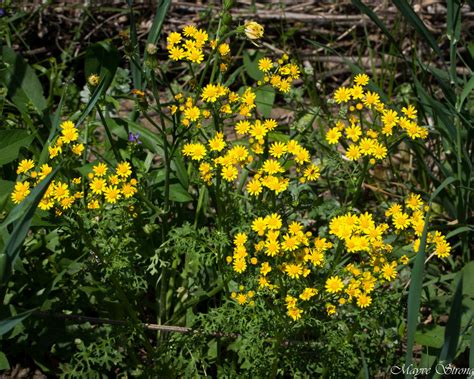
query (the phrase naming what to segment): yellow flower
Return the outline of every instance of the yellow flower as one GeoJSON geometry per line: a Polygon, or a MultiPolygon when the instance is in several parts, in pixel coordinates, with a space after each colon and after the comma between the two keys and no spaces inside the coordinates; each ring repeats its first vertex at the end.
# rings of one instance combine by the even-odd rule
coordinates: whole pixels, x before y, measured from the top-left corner
{"type": "Polygon", "coordinates": [[[104,179],[100,178],[94,178],[90,184],[89,184],[91,191],[92,189],[93,194],[100,194],[104,191],[106,186],[106,182],[104,179]]]}
{"type": "Polygon", "coordinates": [[[235,272],[240,273],[244,272],[246,270],[247,266],[245,259],[238,259],[233,261],[233,268],[235,272]]]}
{"type": "Polygon", "coordinates": [[[205,146],[200,143],[189,143],[184,146],[182,151],[184,156],[190,156],[192,160],[196,160],[198,161],[202,160],[205,156],[206,154],[206,150],[205,146]]]}
{"type": "Polygon", "coordinates": [[[301,318],[302,310],[296,307],[292,307],[287,310],[288,317],[289,316],[295,321],[296,321],[301,318]]]}
{"type": "Polygon", "coordinates": [[[88,78],[87,80],[89,85],[93,87],[97,86],[99,83],[100,79],[99,75],[95,74],[91,74],[88,78]]]}
{"type": "Polygon", "coordinates": [[[167,41],[168,47],[169,48],[180,42],[182,37],[181,38],[181,34],[177,32],[173,32],[167,37],[167,41]]]}
{"type": "Polygon", "coordinates": [[[402,113],[404,113],[407,118],[412,119],[416,119],[417,114],[417,110],[415,109],[413,105],[408,105],[407,107],[403,107],[402,109],[402,113]]]}
{"type": "Polygon", "coordinates": [[[369,81],[369,77],[365,74],[359,74],[354,77],[354,82],[358,85],[363,86],[367,85],[369,81]]]}
{"type": "Polygon", "coordinates": [[[30,186],[29,182],[24,181],[26,182],[17,182],[15,185],[14,190],[11,195],[11,198],[14,203],[17,204],[24,200],[29,194],[30,192],[30,186]]]}
{"type": "Polygon", "coordinates": [[[283,240],[281,244],[283,250],[286,251],[293,251],[297,249],[299,245],[299,240],[297,236],[293,235],[291,235],[287,233],[283,236],[283,240]]]}
{"type": "Polygon", "coordinates": [[[271,156],[275,157],[276,158],[280,158],[287,150],[286,144],[282,142],[274,142],[271,146],[269,151],[271,156]]]}
{"type": "Polygon", "coordinates": [[[372,299],[369,295],[362,293],[357,296],[357,306],[361,308],[365,308],[371,305],[372,299]]]}
{"type": "Polygon", "coordinates": [[[92,200],[88,202],[87,207],[89,209],[99,209],[100,207],[99,201],[97,200],[92,200]]]}
{"type": "Polygon", "coordinates": [[[93,167],[93,171],[96,177],[102,177],[106,175],[108,169],[106,165],[107,164],[105,164],[101,162],[93,167]]]}
{"type": "Polygon", "coordinates": [[[247,296],[244,294],[238,294],[236,297],[237,302],[241,305],[244,305],[247,301],[247,296]]]}
{"type": "Polygon", "coordinates": [[[360,158],[361,154],[360,149],[357,145],[352,144],[351,146],[350,144],[346,152],[346,157],[351,160],[354,161],[360,158]]]}
{"type": "Polygon", "coordinates": [[[129,198],[133,196],[137,191],[137,188],[132,185],[131,183],[124,183],[121,188],[121,191],[125,198],[129,198]]]}
{"type": "Polygon", "coordinates": [[[405,213],[402,212],[394,214],[393,213],[392,220],[394,227],[398,230],[402,230],[406,229],[410,225],[410,221],[409,216],[405,213]]]}
{"type": "Polygon", "coordinates": [[[263,262],[259,270],[261,275],[266,276],[272,270],[268,262],[263,262]]]}
{"type": "Polygon", "coordinates": [[[327,140],[329,144],[337,144],[342,134],[341,133],[337,127],[336,127],[329,129],[329,130],[326,134],[326,140],[327,140]]]}
{"type": "Polygon", "coordinates": [[[351,90],[348,88],[345,87],[341,87],[337,89],[334,95],[334,100],[339,104],[343,102],[348,102],[350,99],[351,94],[351,90]]]}
{"type": "Polygon", "coordinates": [[[332,294],[333,293],[337,293],[343,290],[344,286],[343,281],[337,276],[332,276],[326,280],[326,284],[325,285],[326,291],[332,294]]]}
{"type": "Polygon", "coordinates": [[[274,174],[283,172],[285,171],[279,162],[273,159],[267,159],[264,163],[262,167],[263,172],[270,174],[274,174]]]}
{"type": "Polygon", "coordinates": [[[364,99],[363,100],[364,105],[368,107],[377,106],[379,103],[380,105],[380,98],[378,94],[374,92],[368,91],[365,95],[364,99]]]}
{"type": "Polygon", "coordinates": [[[19,164],[16,173],[19,174],[25,173],[34,168],[34,161],[30,159],[23,159],[19,164]]]}
{"type": "Polygon", "coordinates": [[[104,191],[105,200],[110,203],[115,204],[120,197],[121,197],[120,192],[120,190],[115,186],[108,186],[110,187],[106,187],[104,191]]]}
{"type": "Polygon", "coordinates": [[[221,56],[225,56],[229,54],[230,52],[230,48],[228,44],[226,43],[222,43],[219,47],[219,53],[221,56]]]}
{"type": "Polygon", "coordinates": [[[247,185],[246,188],[248,193],[252,196],[258,196],[262,191],[262,185],[259,179],[253,178],[255,179],[250,180],[247,185]]]}
{"type": "Polygon", "coordinates": [[[174,61],[178,61],[182,59],[186,56],[186,52],[181,47],[171,46],[168,51],[169,53],[169,58],[174,61]]]}
{"type": "Polygon", "coordinates": [[[396,277],[397,273],[396,268],[396,262],[392,262],[389,264],[390,263],[385,263],[382,268],[382,275],[387,281],[391,281],[392,280],[396,277]]]}
{"type": "Polygon", "coordinates": [[[317,295],[318,292],[317,289],[313,288],[305,288],[303,292],[299,295],[299,298],[304,301],[306,301],[317,295]]]}
{"type": "Polygon", "coordinates": [[[57,200],[59,201],[64,198],[69,196],[69,188],[67,183],[63,183],[59,181],[60,182],[54,183],[53,184],[53,197],[57,200]]]}
{"type": "Polygon", "coordinates": [[[72,146],[72,150],[73,154],[77,155],[81,155],[84,150],[84,144],[80,143],[79,144],[75,144],[72,146]]]}
{"type": "Polygon", "coordinates": [[[265,57],[263,58],[261,58],[258,62],[258,66],[259,70],[263,72],[267,72],[272,68],[273,64],[271,60],[269,58],[265,57]]]}
{"type": "Polygon", "coordinates": [[[219,152],[223,150],[226,145],[226,142],[224,141],[224,137],[223,133],[219,132],[210,140],[209,141],[209,149],[212,151],[217,151],[219,152]]]}
{"type": "Polygon", "coordinates": [[[196,121],[198,120],[200,115],[200,111],[198,107],[194,106],[190,107],[189,107],[184,110],[184,116],[185,118],[190,120],[191,121],[196,121]]]}
{"type": "Polygon", "coordinates": [[[313,164],[310,164],[309,166],[305,168],[303,176],[308,180],[311,181],[317,180],[320,176],[320,171],[319,167],[313,164]]]}
{"type": "Polygon", "coordinates": [[[223,179],[229,182],[231,182],[236,179],[238,175],[238,171],[237,168],[231,165],[227,166],[225,166],[223,167],[221,172],[223,179]]]}
{"type": "Polygon", "coordinates": [[[253,41],[253,40],[257,40],[263,37],[264,31],[264,27],[260,24],[256,22],[252,21],[246,21],[245,24],[245,33],[247,37],[248,38],[253,41]]]}
{"type": "Polygon", "coordinates": [[[201,97],[204,102],[209,102],[213,103],[216,102],[219,97],[222,96],[222,90],[218,85],[208,84],[202,91],[201,97]]]}
{"type": "Polygon", "coordinates": [[[346,128],[345,132],[348,139],[352,140],[353,142],[357,142],[362,134],[362,131],[359,125],[356,125],[354,124],[347,128],[346,128]]]}
{"type": "Polygon", "coordinates": [[[256,232],[259,236],[263,236],[267,227],[267,221],[266,219],[262,217],[259,217],[253,221],[252,224],[252,230],[256,232]]]}
{"type": "Polygon", "coordinates": [[[245,120],[240,120],[235,126],[236,133],[240,135],[244,135],[248,133],[251,127],[251,125],[249,121],[245,120]]]}

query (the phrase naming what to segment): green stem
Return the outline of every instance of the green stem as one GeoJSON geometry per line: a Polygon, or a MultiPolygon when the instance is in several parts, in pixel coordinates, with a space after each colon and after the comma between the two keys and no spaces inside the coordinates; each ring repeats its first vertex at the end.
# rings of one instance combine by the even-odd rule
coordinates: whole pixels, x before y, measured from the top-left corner
{"type": "Polygon", "coordinates": [[[103,114],[100,108],[100,106],[96,106],[97,110],[107,135],[108,139],[113,151],[115,157],[117,161],[117,162],[121,161],[121,158],[117,149],[115,145],[109,128],[107,124],[103,114]]]}
{"type": "Polygon", "coordinates": [[[351,207],[353,207],[356,205],[362,191],[363,184],[368,172],[369,161],[368,157],[364,158],[364,162],[361,175],[360,174],[359,179],[356,186],[356,193],[355,193],[351,203],[351,207]]]}

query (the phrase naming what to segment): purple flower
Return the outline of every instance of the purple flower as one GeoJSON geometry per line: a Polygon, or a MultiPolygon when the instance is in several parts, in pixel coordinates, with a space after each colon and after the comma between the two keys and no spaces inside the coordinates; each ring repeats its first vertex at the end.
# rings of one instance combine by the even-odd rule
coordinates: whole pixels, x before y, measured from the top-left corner
{"type": "Polygon", "coordinates": [[[140,134],[138,132],[134,134],[133,132],[129,132],[128,140],[130,143],[141,144],[141,141],[139,139],[140,134]]]}

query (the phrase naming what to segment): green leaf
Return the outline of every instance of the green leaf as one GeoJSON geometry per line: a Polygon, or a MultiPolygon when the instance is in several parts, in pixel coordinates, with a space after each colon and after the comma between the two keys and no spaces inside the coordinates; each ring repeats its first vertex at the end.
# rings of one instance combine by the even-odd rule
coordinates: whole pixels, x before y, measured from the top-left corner
{"type": "Polygon", "coordinates": [[[473,90],[474,88],[474,76],[472,76],[466,84],[463,89],[459,98],[459,102],[458,107],[459,111],[462,107],[462,104],[463,106],[465,100],[473,90]]]}
{"type": "Polygon", "coordinates": [[[274,104],[275,96],[275,89],[269,85],[264,85],[266,86],[258,87],[255,91],[256,97],[255,101],[257,110],[262,116],[266,118],[270,117],[271,112],[274,104]]]}
{"type": "Polygon", "coordinates": [[[408,299],[407,331],[407,342],[405,362],[406,366],[412,364],[414,341],[418,320],[418,316],[421,300],[421,295],[424,272],[424,266],[426,243],[428,231],[428,222],[430,213],[428,210],[425,221],[419,249],[415,259],[415,263],[412,271],[408,299]]]}
{"type": "Polygon", "coordinates": [[[54,114],[49,135],[47,140],[40,155],[38,162],[38,166],[39,166],[46,162],[49,152],[48,147],[50,146],[53,139],[55,137],[56,131],[59,126],[62,109],[65,97],[67,93],[68,88],[67,84],[63,90],[59,104],[54,114]]]}
{"type": "Polygon", "coordinates": [[[0,210],[3,210],[14,187],[15,183],[15,182],[0,179],[0,210]]]}
{"type": "Polygon", "coordinates": [[[393,2],[403,16],[415,29],[418,34],[424,38],[424,39],[431,47],[438,56],[443,55],[436,41],[430,31],[426,27],[422,20],[418,16],[413,9],[406,0],[394,0],[393,2]]]}
{"type": "Polygon", "coordinates": [[[180,183],[175,183],[177,184],[172,184],[170,187],[170,200],[178,202],[188,202],[193,200],[193,198],[187,191],[180,183]]]}
{"type": "MultiPolygon", "coordinates": [[[[160,0],[157,7],[157,11],[148,35],[147,40],[147,44],[151,43],[156,44],[160,36],[163,23],[171,3],[171,0],[160,0]]],[[[146,51],[145,53],[144,59],[146,59],[146,51]]]]}
{"type": "Polygon", "coordinates": [[[175,172],[177,177],[181,184],[184,188],[188,188],[189,184],[189,180],[188,176],[187,171],[183,157],[181,154],[174,154],[174,156],[171,162],[171,167],[175,172]]]}
{"type": "Polygon", "coordinates": [[[85,54],[85,71],[86,79],[92,74],[96,74],[100,76],[101,79],[106,79],[106,87],[109,86],[114,76],[120,61],[120,54],[114,45],[105,41],[101,41],[88,47],[85,54]]]}
{"type": "Polygon", "coordinates": [[[124,140],[128,140],[128,136],[126,131],[126,127],[128,127],[129,131],[133,133],[139,133],[139,139],[147,149],[154,153],[162,156],[164,155],[163,146],[161,139],[157,133],[153,133],[152,131],[137,123],[127,119],[113,118],[107,118],[107,123],[110,127],[111,133],[124,140]]]}
{"type": "Polygon", "coordinates": [[[13,161],[18,158],[20,148],[25,147],[30,145],[34,138],[34,135],[28,133],[28,131],[24,129],[13,129],[11,130],[0,130],[0,166],[13,161]]]}
{"type": "Polygon", "coordinates": [[[36,309],[32,309],[17,315],[8,318],[0,321],[0,337],[6,334],[18,324],[31,315],[36,309]]]}
{"type": "Polygon", "coordinates": [[[0,351],[0,370],[6,370],[10,369],[10,365],[6,356],[4,353],[0,351]]]}
{"type": "Polygon", "coordinates": [[[258,69],[258,60],[265,56],[262,52],[258,51],[251,56],[249,52],[245,51],[243,55],[243,63],[246,71],[249,76],[253,79],[257,81],[263,80],[264,76],[264,73],[258,69]]]}
{"type": "Polygon", "coordinates": [[[456,355],[461,329],[461,316],[463,312],[462,304],[463,280],[462,276],[458,283],[453,299],[444,338],[444,343],[439,358],[440,362],[446,362],[446,364],[451,363],[454,359],[456,355]]]}
{"type": "Polygon", "coordinates": [[[28,113],[28,103],[31,103],[38,114],[42,115],[47,106],[46,100],[43,94],[43,89],[39,80],[34,71],[25,61],[22,57],[9,47],[3,46],[1,51],[3,60],[5,67],[0,72],[0,83],[4,85],[8,90],[7,96],[11,98],[13,102],[22,113],[28,113]]]}
{"type": "Polygon", "coordinates": [[[443,336],[445,332],[445,328],[436,324],[434,327],[425,330],[417,331],[415,335],[415,343],[425,346],[440,349],[443,345],[443,336]]]}

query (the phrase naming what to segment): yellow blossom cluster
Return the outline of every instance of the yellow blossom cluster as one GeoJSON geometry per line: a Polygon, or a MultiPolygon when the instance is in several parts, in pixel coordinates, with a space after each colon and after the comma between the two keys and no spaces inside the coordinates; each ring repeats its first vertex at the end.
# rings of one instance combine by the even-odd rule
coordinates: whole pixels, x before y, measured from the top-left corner
{"type": "Polygon", "coordinates": [[[255,305],[253,300],[252,300],[255,295],[255,292],[251,290],[246,292],[244,291],[245,287],[243,286],[239,286],[239,292],[237,292],[233,291],[231,294],[231,298],[236,300],[238,304],[242,305],[247,304],[251,306],[255,305]]]}
{"type": "Polygon", "coordinates": [[[251,196],[259,196],[265,188],[277,194],[281,193],[287,189],[292,178],[292,171],[299,175],[299,182],[314,181],[320,177],[320,169],[316,164],[312,163],[310,153],[295,140],[287,142],[275,142],[268,144],[267,134],[277,127],[277,122],[271,118],[265,120],[256,120],[252,123],[247,120],[241,120],[235,124],[236,135],[247,137],[247,141],[230,144],[222,132],[217,132],[205,144],[198,142],[185,144],[182,150],[183,155],[200,163],[199,168],[200,176],[208,185],[212,185],[212,180],[217,174],[226,182],[233,183],[244,169],[251,173],[246,186],[247,193],[251,196]],[[288,168],[287,162],[295,163],[288,168]],[[296,170],[290,169],[296,166],[296,170]]]}
{"type": "MultiPolygon", "coordinates": [[[[40,209],[47,211],[54,208],[59,216],[65,211],[71,208],[77,200],[84,199],[88,209],[99,209],[102,203],[116,204],[118,200],[131,198],[137,191],[137,180],[131,177],[132,172],[130,163],[125,161],[117,164],[115,169],[110,170],[105,163],[99,163],[93,166],[92,172],[88,174],[88,182],[83,184],[82,177],[76,177],[69,181],[54,180],[50,183],[38,205],[40,209]]],[[[18,179],[10,198],[15,204],[19,204],[30,194],[31,190],[50,174],[54,169],[46,162],[35,169],[36,163],[31,159],[23,159],[19,164],[17,169],[18,179]]],[[[69,151],[63,150],[78,138],[78,133],[72,121],[65,121],[60,125],[61,133],[52,146],[48,146],[51,159],[61,152],[70,153],[78,156],[83,150],[83,145],[78,153],[73,145],[69,151]]]]}
{"type": "MultiPolygon", "coordinates": [[[[255,285],[255,298],[263,297],[277,303],[284,299],[287,315],[294,320],[298,320],[302,315],[305,308],[324,306],[324,311],[329,315],[337,314],[337,308],[343,306],[364,309],[372,304],[374,291],[380,289],[397,277],[397,270],[409,262],[408,256],[394,257],[393,247],[387,240],[401,231],[394,219],[402,210],[399,204],[391,206],[387,212],[387,217],[391,217],[391,223],[376,223],[373,214],[367,212],[359,214],[349,212],[331,219],[328,232],[335,241],[319,236],[314,238],[311,232],[306,232],[301,222],[293,221],[286,226],[278,212],[255,218],[250,227],[252,232],[238,232],[234,237],[232,255],[227,256],[226,260],[239,280],[247,280],[255,285]]],[[[408,241],[419,235],[415,225],[424,222],[423,215],[413,215],[423,209],[424,205],[419,196],[412,194],[405,200],[405,207],[411,210],[410,223],[414,228],[408,241]]],[[[443,235],[436,231],[429,234],[428,242],[434,244],[434,253],[441,258],[449,254],[450,246],[443,235]]]]}
{"type": "Polygon", "coordinates": [[[79,138],[79,133],[73,122],[68,120],[61,123],[60,126],[61,134],[52,145],[48,146],[49,156],[51,159],[56,157],[60,154],[63,153],[66,148],[69,148],[71,152],[75,155],[80,156],[84,150],[84,144],[76,142],[79,138]]]}
{"type": "Polygon", "coordinates": [[[128,199],[135,195],[137,191],[137,180],[134,178],[130,178],[132,173],[130,163],[125,161],[117,164],[116,168],[109,173],[108,167],[103,163],[99,163],[94,166],[91,173],[88,174],[89,183],[89,189],[87,197],[87,209],[99,209],[102,203],[116,204],[121,199],[128,199]]]}
{"type": "Polygon", "coordinates": [[[366,74],[359,74],[355,76],[351,87],[339,87],[334,94],[334,101],[338,104],[344,104],[348,111],[343,118],[338,120],[333,127],[326,132],[326,139],[329,144],[336,145],[340,142],[345,149],[345,156],[350,160],[355,161],[362,157],[367,157],[374,163],[385,158],[388,153],[388,138],[393,135],[395,126],[405,133],[412,139],[420,138],[425,140],[429,131],[416,123],[417,112],[413,105],[404,106],[400,113],[390,108],[382,102],[378,93],[365,89],[370,80],[366,74]]]}
{"type": "Polygon", "coordinates": [[[259,58],[258,65],[259,70],[264,73],[263,84],[270,84],[274,88],[283,93],[288,93],[291,88],[292,82],[300,78],[300,70],[297,64],[287,62],[289,58],[287,54],[283,54],[281,58],[276,61],[273,61],[267,57],[259,58]]]}
{"type": "MultiPolygon", "coordinates": [[[[420,246],[421,238],[425,224],[425,212],[428,208],[421,198],[419,194],[410,194],[405,200],[403,204],[397,203],[393,203],[384,214],[389,217],[395,229],[399,231],[412,230],[415,237],[417,237],[413,242],[414,251],[417,252],[420,246]]],[[[432,250],[437,257],[442,258],[446,258],[450,256],[451,246],[447,241],[445,236],[438,231],[430,231],[427,236],[427,246],[428,250],[432,250]]]]}
{"type": "Polygon", "coordinates": [[[174,61],[178,61],[183,60],[200,64],[204,59],[204,55],[203,50],[209,39],[208,33],[206,31],[197,28],[193,25],[187,25],[183,27],[182,33],[176,32],[172,32],[167,38],[167,47],[169,58],[174,61]]]}

